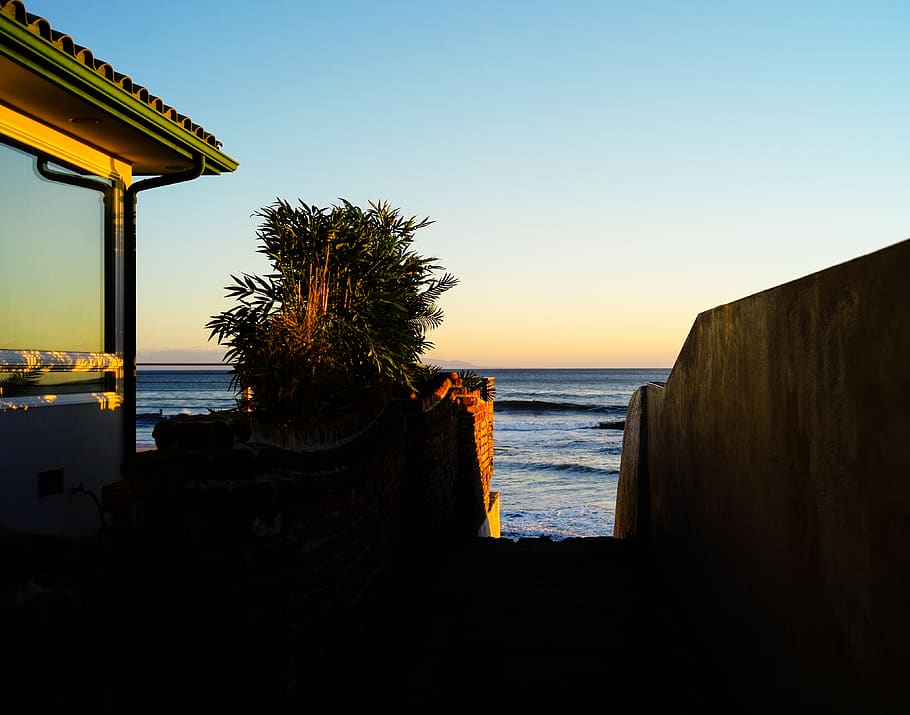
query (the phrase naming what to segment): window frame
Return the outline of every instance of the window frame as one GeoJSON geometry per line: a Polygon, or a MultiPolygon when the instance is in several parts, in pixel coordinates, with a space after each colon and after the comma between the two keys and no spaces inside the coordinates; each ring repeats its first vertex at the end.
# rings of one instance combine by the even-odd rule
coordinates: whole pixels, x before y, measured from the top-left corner
{"type": "Polygon", "coordinates": [[[102,246],[102,352],[87,352],[21,349],[0,349],[0,372],[9,369],[39,369],[45,372],[103,372],[103,390],[56,394],[52,384],[43,394],[0,396],[0,411],[52,405],[98,403],[104,408],[115,408],[123,403],[124,393],[122,338],[122,308],[118,299],[121,281],[116,248],[121,245],[122,233],[123,201],[125,186],[119,174],[113,168],[107,177],[101,176],[87,161],[82,165],[26,142],[27,135],[16,138],[0,130],[0,143],[32,157],[36,173],[46,181],[67,184],[102,194],[103,213],[101,242],[102,246]],[[50,165],[61,167],[66,171],[53,170],[50,165]]]}

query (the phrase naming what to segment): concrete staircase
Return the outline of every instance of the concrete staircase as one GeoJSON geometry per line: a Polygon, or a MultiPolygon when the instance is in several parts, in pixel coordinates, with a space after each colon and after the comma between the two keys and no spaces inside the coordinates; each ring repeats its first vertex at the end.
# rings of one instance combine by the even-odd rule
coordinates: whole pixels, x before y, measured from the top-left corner
{"type": "Polygon", "coordinates": [[[409,629],[388,636],[386,647],[374,653],[359,677],[348,671],[345,685],[327,684],[325,692],[335,704],[369,705],[373,712],[548,712],[704,713],[713,711],[701,656],[690,632],[666,597],[648,562],[630,542],[611,538],[513,540],[481,538],[458,550],[436,569],[436,577],[411,593],[409,629]]]}

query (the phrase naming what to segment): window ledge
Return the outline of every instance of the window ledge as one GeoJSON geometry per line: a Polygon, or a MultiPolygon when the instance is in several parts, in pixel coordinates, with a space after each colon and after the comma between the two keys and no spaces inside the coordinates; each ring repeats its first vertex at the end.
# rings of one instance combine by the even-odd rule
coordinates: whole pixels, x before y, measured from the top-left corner
{"type": "Polygon", "coordinates": [[[0,349],[0,369],[38,369],[48,371],[85,372],[119,370],[123,365],[123,359],[115,354],[105,353],[0,349]]]}
{"type": "Polygon", "coordinates": [[[114,410],[123,404],[123,397],[114,392],[106,392],[104,393],[88,393],[57,395],[26,396],[20,397],[0,398],[0,413],[14,411],[24,411],[35,408],[54,406],[92,404],[97,404],[100,410],[114,410]]]}

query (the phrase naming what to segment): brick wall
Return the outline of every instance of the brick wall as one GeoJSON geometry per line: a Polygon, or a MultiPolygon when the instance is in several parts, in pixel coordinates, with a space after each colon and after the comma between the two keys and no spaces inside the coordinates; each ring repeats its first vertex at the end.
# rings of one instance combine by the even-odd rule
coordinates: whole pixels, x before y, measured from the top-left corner
{"type": "MultiPolygon", "coordinates": [[[[474,538],[486,518],[493,470],[493,404],[463,386],[455,373],[441,376],[436,391],[426,396],[375,405],[343,424],[277,432],[233,413],[173,418],[156,427],[157,450],[137,454],[123,481],[108,489],[106,501],[129,566],[118,573],[126,595],[146,625],[145,642],[135,661],[165,663],[167,688],[160,682],[155,692],[163,695],[171,688],[205,706],[246,704],[259,712],[313,692],[343,668],[370,668],[362,661],[400,616],[401,595],[454,544],[474,538]]],[[[131,670],[121,673],[121,690],[142,693],[141,675],[131,670]]]]}

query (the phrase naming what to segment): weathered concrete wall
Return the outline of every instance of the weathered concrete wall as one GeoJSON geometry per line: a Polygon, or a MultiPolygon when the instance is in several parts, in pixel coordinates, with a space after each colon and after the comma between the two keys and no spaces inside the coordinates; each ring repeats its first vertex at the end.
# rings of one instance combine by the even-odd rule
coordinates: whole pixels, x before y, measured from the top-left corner
{"type": "Polygon", "coordinates": [[[905,685],[910,624],[910,274],[910,242],[905,242],[699,315],[664,387],[646,386],[632,403],[644,403],[639,432],[634,418],[627,423],[619,496],[616,536],[643,536],[666,578],[712,648],[724,688],[740,712],[910,712],[910,694],[905,685]],[[646,498],[640,500],[633,483],[645,488],[646,498]]]}
{"type": "Polygon", "coordinates": [[[623,446],[621,455],[620,476],[617,489],[614,523],[614,537],[640,540],[648,532],[647,517],[647,499],[648,495],[646,442],[648,433],[642,429],[642,420],[644,413],[647,393],[644,387],[634,392],[628,406],[624,430],[623,446]]]}

